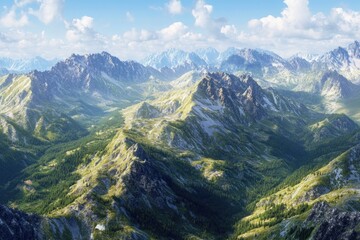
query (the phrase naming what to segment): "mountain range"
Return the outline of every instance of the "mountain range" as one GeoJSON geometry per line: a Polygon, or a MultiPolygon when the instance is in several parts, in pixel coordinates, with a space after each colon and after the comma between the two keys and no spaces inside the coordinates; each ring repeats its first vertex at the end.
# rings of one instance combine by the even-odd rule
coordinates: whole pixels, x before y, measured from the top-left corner
{"type": "Polygon", "coordinates": [[[210,48],[189,52],[173,49],[148,57],[141,64],[133,61],[122,61],[106,52],[95,54],[73,55],[46,70],[36,70],[23,74],[8,73],[0,77],[0,181],[0,204],[0,239],[255,239],[356,239],[360,237],[359,174],[360,161],[359,92],[357,62],[360,44],[355,42],[344,48],[339,48],[320,56],[306,56],[299,54],[287,59],[265,50],[231,48],[223,52],[210,48]]]}
{"type": "Polygon", "coordinates": [[[55,60],[48,60],[41,57],[30,58],[26,59],[14,59],[5,57],[1,57],[3,58],[0,58],[0,76],[9,73],[27,73],[35,70],[42,71],[48,70],[57,63],[58,60],[54,59],[55,60]]]}
{"type": "MultiPolygon", "coordinates": [[[[344,48],[340,47],[322,55],[313,55],[297,54],[287,59],[281,57],[273,52],[260,49],[245,49],[229,48],[223,52],[219,52],[213,48],[199,49],[192,52],[187,52],[176,49],[172,49],[159,53],[154,54],[141,61],[145,66],[149,66],[161,71],[169,68],[175,72],[179,71],[180,76],[185,70],[201,70],[205,69],[222,71],[234,73],[240,71],[251,72],[255,77],[264,78],[267,80],[287,74],[294,78],[296,74],[320,71],[324,72],[328,70],[337,71],[354,83],[358,83],[359,68],[358,64],[360,57],[359,53],[360,44],[357,40],[344,48]]],[[[279,79],[278,82],[272,82],[288,88],[292,86],[282,81],[287,79],[279,79]]]]}
{"type": "MultiPolygon", "coordinates": [[[[215,48],[199,49],[193,52],[185,52],[181,50],[171,49],[167,51],[149,56],[142,63],[146,66],[152,67],[163,73],[168,78],[176,78],[191,70],[195,71],[206,72],[222,71],[234,74],[250,73],[255,80],[264,88],[272,87],[277,89],[308,93],[322,96],[328,98],[324,103],[323,108],[329,112],[338,112],[342,107],[341,101],[344,99],[354,97],[358,91],[358,80],[360,75],[357,64],[360,60],[359,52],[360,48],[359,42],[355,41],[344,48],[340,47],[322,55],[313,55],[297,54],[287,59],[283,58],[272,52],[260,49],[244,49],[230,48],[222,52],[218,52],[215,48]],[[323,87],[323,82],[329,75],[333,76],[331,81],[326,81],[332,86],[323,87]],[[351,91],[347,90],[343,90],[343,87],[352,89],[351,91]],[[332,101],[336,103],[333,104],[327,104],[332,101]],[[338,73],[341,77],[335,77],[338,73]]],[[[343,113],[351,114],[348,111],[343,113]]]]}

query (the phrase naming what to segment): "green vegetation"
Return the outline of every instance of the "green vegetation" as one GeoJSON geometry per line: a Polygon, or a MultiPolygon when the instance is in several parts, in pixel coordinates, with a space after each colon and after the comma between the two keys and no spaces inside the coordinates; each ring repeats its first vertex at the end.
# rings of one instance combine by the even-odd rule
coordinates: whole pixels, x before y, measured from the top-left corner
{"type": "Polygon", "coordinates": [[[94,131],[94,133],[75,141],[70,141],[60,144],[55,144],[42,153],[40,158],[36,163],[31,165],[4,189],[1,190],[1,202],[11,202],[19,208],[25,211],[43,214],[48,214],[56,210],[66,206],[78,197],[73,195],[68,195],[69,189],[81,176],[74,171],[81,165],[87,166],[96,154],[102,154],[110,140],[114,136],[119,122],[123,124],[123,120],[117,116],[117,125],[113,126],[109,125],[106,131],[101,131],[101,125],[99,125],[99,131],[94,131]]]}
{"type": "Polygon", "coordinates": [[[0,186],[3,186],[5,183],[19,175],[21,171],[27,166],[35,162],[35,157],[32,153],[26,152],[21,151],[21,150],[9,147],[11,144],[3,134],[0,134],[0,186]]]}
{"type": "MultiPolygon", "coordinates": [[[[327,115],[305,110],[293,102],[271,92],[260,92],[259,98],[263,100],[267,97],[280,106],[278,111],[270,110],[252,95],[245,100],[237,91],[225,96],[227,85],[214,89],[210,86],[200,90],[200,83],[187,88],[173,90],[145,103],[140,103],[120,111],[119,106],[130,105],[134,99],[102,108],[83,100],[74,100],[74,106],[64,114],[60,112],[66,108],[59,103],[59,112],[51,111],[33,112],[35,121],[33,132],[9,119],[8,123],[13,126],[19,135],[27,140],[11,143],[6,136],[0,136],[0,162],[10,173],[0,168],[1,180],[0,201],[25,211],[52,217],[73,217],[75,212],[80,221],[85,221],[96,239],[119,239],[131,236],[149,236],[154,238],[185,239],[216,239],[246,237],[256,234],[260,239],[280,232],[285,221],[294,222],[305,218],[316,201],[324,201],[358,207],[346,202],[357,201],[357,191],[350,189],[357,183],[349,179],[356,165],[349,165],[349,151],[357,141],[359,128],[344,115],[327,115]]],[[[291,237],[308,237],[312,230],[299,230],[289,225],[291,237]]],[[[66,229],[59,238],[70,238],[71,231],[66,229]]],[[[115,85],[107,86],[115,91],[115,85]]],[[[155,91],[149,86],[148,92],[155,91]]]]}
{"type": "Polygon", "coordinates": [[[244,220],[240,221],[236,226],[236,230],[234,236],[238,236],[249,231],[250,230],[255,228],[266,227],[272,227],[286,219],[302,214],[306,212],[311,208],[307,203],[303,203],[296,207],[287,208],[286,204],[281,204],[277,205],[273,204],[266,206],[265,211],[259,215],[256,223],[244,220]]]}

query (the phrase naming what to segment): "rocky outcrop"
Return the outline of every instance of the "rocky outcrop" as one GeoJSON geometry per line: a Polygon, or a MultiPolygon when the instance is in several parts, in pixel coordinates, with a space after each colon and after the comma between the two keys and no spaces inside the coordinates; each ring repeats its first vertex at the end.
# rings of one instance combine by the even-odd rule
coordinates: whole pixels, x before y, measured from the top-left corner
{"type": "Polygon", "coordinates": [[[332,240],[342,239],[343,240],[351,240],[360,239],[360,233],[358,229],[360,222],[360,212],[355,211],[349,212],[340,210],[336,208],[330,206],[325,202],[320,202],[314,205],[307,219],[300,225],[291,230],[292,236],[288,238],[295,239],[332,240]]]}
{"type": "Polygon", "coordinates": [[[16,240],[23,240],[42,239],[42,235],[40,230],[41,222],[41,218],[35,215],[30,215],[7,207],[0,204],[0,240],[7,240],[11,239],[16,240]]]}
{"type": "Polygon", "coordinates": [[[90,238],[90,232],[84,224],[78,220],[72,217],[68,218],[67,217],[55,218],[46,218],[33,214],[28,214],[18,210],[12,209],[3,205],[0,205],[0,240],[36,240],[59,239],[59,240],[68,239],[81,240],[90,238]]]}

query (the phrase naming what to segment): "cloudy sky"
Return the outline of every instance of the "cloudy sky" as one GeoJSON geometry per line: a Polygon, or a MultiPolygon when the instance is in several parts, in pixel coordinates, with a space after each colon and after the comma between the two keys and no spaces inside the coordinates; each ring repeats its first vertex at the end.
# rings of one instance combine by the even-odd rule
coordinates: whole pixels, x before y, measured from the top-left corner
{"type": "Polygon", "coordinates": [[[152,53],[175,47],[190,51],[196,48],[213,47],[221,51],[229,47],[239,47],[262,48],[273,51],[286,57],[298,52],[309,53],[322,53],[338,46],[344,46],[355,40],[360,40],[360,0],[234,0],[65,0],[1,0],[0,21],[0,57],[21,58],[39,56],[47,58],[64,58],[74,53],[80,54],[106,51],[123,59],[132,59],[139,60],[152,53]]]}

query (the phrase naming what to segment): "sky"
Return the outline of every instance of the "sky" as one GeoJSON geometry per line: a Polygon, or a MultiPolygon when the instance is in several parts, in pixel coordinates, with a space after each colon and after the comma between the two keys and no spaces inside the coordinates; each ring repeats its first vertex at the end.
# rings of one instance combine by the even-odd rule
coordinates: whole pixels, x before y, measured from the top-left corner
{"type": "Polygon", "coordinates": [[[57,58],[65,58],[74,53],[82,54],[106,51],[124,60],[140,60],[149,55],[173,48],[178,48],[189,51],[201,48],[213,47],[223,52],[227,47],[248,48],[260,48],[272,51],[284,57],[288,57],[299,52],[303,53],[320,54],[340,46],[345,46],[355,40],[360,40],[360,0],[354,0],[165,0],[4,0],[0,0],[0,57],[25,58],[40,56],[48,59],[57,58]]]}

